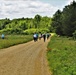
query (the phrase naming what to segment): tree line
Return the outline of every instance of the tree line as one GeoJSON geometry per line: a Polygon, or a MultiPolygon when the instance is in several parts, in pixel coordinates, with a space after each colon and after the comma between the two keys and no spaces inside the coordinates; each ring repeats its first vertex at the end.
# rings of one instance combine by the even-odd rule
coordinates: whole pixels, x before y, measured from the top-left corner
{"type": "Polygon", "coordinates": [[[59,35],[64,36],[72,36],[76,37],[76,2],[74,1],[72,2],[68,5],[65,6],[61,12],[61,10],[57,10],[51,19],[51,17],[43,16],[45,17],[43,17],[37,14],[34,18],[23,18],[25,17],[16,19],[11,20],[7,18],[5,19],[1,19],[0,22],[0,33],[13,34],[31,34],[35,32],[53,32],[59,35]]]}
{"type": "Polygon", "coordinates": [[[7,18],[5,19],[1,19],[0,22],[0,33],[1,33],[12,34],[10,33],[15,34],[28,34],[36,32],[35,31],[39,32],[39,31],[43,32],[42,31],[48,32],[51,30],[49,30],[51,22],[51,18],[46,16],[43,17],[37,14],[37,16],[36,14],[34,18],[23,18],[25,17],[11,20],[7,18]]]}
{"type": "Polygon", "coordinates": [[[74,36],[75,35],[76,37],[76,2],[74,1],[70,3],[70,5],[65,6],[63,9],[63,11],[59,10],[57,10],[57,11],[53,16],[51,26],[50,30],[51,28],[52,32],[58,33],[56,34],[60,35],[69,36],[74,36]]]}

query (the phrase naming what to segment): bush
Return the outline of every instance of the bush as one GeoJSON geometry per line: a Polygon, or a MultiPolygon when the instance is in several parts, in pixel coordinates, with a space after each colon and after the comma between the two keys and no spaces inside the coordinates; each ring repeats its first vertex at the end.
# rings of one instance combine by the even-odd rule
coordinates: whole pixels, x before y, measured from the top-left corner
{"type": "Polygon", "coordinates": [[[75,32],[73,34],[73,39],[76,40],[76,29],[75,32]]]}
{"type": "Polygon", "coordinates": [[[22,32],[25,34],[32,34],[38,31],[36,30],[38,29],[28,29],[22,32]]]}
{"type": "Polygon", "coordinates": [[[7,34],[22,34],[22,30],[19,28],[10,28],[6,29],[0,30],[1,35],[2,33],[7,34]]]}
{"type": "Polygon", "coordinates": [[[44,33],[49,32],[49,30],[47,29],[28,29],[22,32],[25,34],[32,34],[36,32],[39,33],[39,32],[44,33]]]}

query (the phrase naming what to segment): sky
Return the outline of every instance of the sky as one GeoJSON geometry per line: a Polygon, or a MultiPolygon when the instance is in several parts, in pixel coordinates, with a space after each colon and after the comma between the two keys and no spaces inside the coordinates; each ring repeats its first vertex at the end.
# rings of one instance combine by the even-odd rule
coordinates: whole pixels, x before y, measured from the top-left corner
{"type": "Polygon", "coordinates": [[[0,0],[0,19],[9,18],[10,19],[19,18],[23,18],[21,17],[28,18],[26,17],[31,18],[32,18],[36,15],[38,14],[42,16],[45,16],[52,17],[55,12],[59,9],[62,10],[64,7],[65,6],[69,4],[70,4],[70,2],[74,1],[72,0],[0,0]]]}

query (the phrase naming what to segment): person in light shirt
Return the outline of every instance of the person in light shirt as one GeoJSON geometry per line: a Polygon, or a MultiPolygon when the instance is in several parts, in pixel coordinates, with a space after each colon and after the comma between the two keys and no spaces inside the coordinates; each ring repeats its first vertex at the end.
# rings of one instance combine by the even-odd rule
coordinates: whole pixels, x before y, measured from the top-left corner
{"type": "Polygon", "coordinates": [[[3,40],[5,36],[4,35],[3,33],[1,36],[1,37],[3,40]]]}

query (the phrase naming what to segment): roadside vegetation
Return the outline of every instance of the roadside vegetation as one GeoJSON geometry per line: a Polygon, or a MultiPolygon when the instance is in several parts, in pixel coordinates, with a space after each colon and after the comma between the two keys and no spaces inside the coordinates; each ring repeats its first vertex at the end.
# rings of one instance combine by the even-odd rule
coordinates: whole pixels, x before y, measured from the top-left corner
{"type": "Polygon", "coordinates": [[[52,37],[48,45],[47,57],[51,71],[52,71],[52,75],[76,75],[76,4],[75,0],[72,1],[74,2],[72,2],[68,5],[64,7],[62,11],[58,10],[53,16],[51,26],[50,30],[51,29],[53,33],[54,31],[57,35],[52,37]]]}
{"type": "Polygon", "coordinates": [[[51,38],[51,40],[48,45],[47,57],[51,71],[52,71],[52,75],[76,75],[76,41],[71,38],[64,37],[60,37],[54,36],[51,38]]]}
{"type": "Polygon", "coordinates": [[[25,43],[32,40],[33,38],[33,36],[31,35],[9,35],[5,36],[5,39],[1,39],[0,37],[0,49],[5,48],[19,44],[24,43],[25,43]]]}

